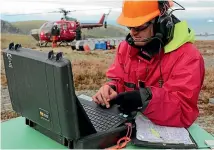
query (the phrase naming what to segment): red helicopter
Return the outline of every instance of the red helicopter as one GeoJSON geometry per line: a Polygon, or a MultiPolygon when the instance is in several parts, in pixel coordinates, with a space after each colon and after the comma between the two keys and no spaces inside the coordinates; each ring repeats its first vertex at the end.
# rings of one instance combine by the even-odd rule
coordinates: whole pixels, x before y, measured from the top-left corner
{"type": "Polygon", "coordinates": [[[104,26],[104,28],[107,28],[107,24],[106,20],[104,23],[105,18],[110,14],[111,8],[107,14],[104,13],[98,23],[82,23],[78,22],[75,18],[68,17],[67,14],[73,11],[68,11],[64,9],[60,9],[62,10],[58,11],[59,13],[63,13],[64,17],[59,20],[60,21],[47,22],[42,25],[39,29],[35,29],[31,30],[31,36],[35,38],[34,39],[38,41],[38,45],[41,46],[48,46],[46,45],[50,42],[52,42],[52,36],[51,31],[54,25],[58,27],[59,31],[59,33],[55,40],[57,41],[55,42],[60,42],[59,45],[63,44],[61,43],[66,43],[67,45],[74,40],[81,40],[82,38],[81,33],[81,29],[84,28],[91,29],[104,26]]]}

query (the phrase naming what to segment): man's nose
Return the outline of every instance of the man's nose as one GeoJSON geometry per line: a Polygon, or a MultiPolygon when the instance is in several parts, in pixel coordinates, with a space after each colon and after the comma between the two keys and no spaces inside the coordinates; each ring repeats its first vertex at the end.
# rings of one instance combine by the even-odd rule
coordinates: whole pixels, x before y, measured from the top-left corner
{"type": "Polygon", "coordinates": [[[132,35],[136,35],[140,32],[137,31],[133,28],[132,27],[130,31],[132,35]]]}

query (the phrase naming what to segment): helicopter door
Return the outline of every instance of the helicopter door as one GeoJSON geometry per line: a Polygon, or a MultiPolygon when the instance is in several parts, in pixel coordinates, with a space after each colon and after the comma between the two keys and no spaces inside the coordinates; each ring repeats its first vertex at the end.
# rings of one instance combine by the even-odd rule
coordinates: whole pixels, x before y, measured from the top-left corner
{"type": "Polygon", "coordinates": [[[68,28],[68,24],[67,23],[63,23],[62,26],[63,30],[67,30],[68,28]]]}
{"type": "Polygon", "coordinates": [[[65,22],[64,23],[63,22],[61,26],[62,28],[62,35],[65,40],[67,40],[68,37],[69,39],[69,24],[65,22]]]}

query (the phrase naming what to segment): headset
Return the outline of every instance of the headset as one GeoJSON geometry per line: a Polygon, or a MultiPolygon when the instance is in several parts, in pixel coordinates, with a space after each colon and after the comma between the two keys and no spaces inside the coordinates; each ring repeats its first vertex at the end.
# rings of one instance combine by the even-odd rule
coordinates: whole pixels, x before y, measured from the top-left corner
{"type": "Polygon", "coordinates": [[[156,21],[154,25],[154,31],[155,35],[158,34],[162,35],[162,41],[161,41],[163,45],[167,44],[167,42],[171,41],[173,38],[174,33],[174,29],[175,25],[172,18],[172,15],[167,12],[170,7],[169,1],[167,0],[158,0],[159,10],[160,10],[160,14],[156,19],[156,21]]]}
{"type": "MultiPolygon", "coordinates": [[[[158,6],[160,11],[160,15],[155,18],[154,27],[154,31],[155,35],[149,38],[147,38],[141,41],[142,42],[149,42],[155,39],[158,39],[163,47],[165,45],[173,39],[174,32],[174,28],[176,23],[180,22],[180,20],[173,15],[172,14],[172,10],[169,14],[168,11],[169,7],[170,9],[170,5],[168,0],[158,0],[158,6]]],[[[126,39],[129,44],[133,46],[135,46],[134,42],[135,42],[133,38],[130,36],[129,35],[126,39]]],[[[179,7],[180,5],[183,9],[178,9],[180,10],[184,10],[184,9],[180,4],[179,7]]],[[[178,4],[177,2],[176,4],[178,4]]],[[[178,10],[177,8],[176,10],[178,10]]]]}

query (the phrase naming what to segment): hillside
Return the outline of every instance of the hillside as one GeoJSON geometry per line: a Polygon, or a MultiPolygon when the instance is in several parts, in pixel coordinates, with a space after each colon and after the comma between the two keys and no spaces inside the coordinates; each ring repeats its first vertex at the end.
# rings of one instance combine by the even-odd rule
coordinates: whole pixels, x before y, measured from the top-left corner
{"type": "Polygon", "coordinates": [[[0,20],[1,22],[1,33],[8,33],[19,34],[23,34],[23,31],[19,28],[14,26],[9,22],[2,20],[0,20]]]}
{"type": "Polygon", "coordinates": [[[110,25],[108,25],[107,28],[102,27],[98,28],[90,29],[91,30],[85,29],[83,29],[82,32],[82,36],[91,37],[105,38],[112,37],[122,37],[126,36],[128,32],[124,29],[116,26],[110,25]]]}
{"type": "Polygon", "coordinates": [[[32,20],[30,21],[25,21],[15,22],[11,23],[12,25],[18,28],[25,34],[30,34],[30,31],[33,29],[37,29],[41,27],[45,22],[48,22],[44,20],[32,20]]]}
{"type": "MultiPolygon", "coordinates": [[[[126,35],[127,33],[127,31],[119,27],[114,26],[112,25],[108,25],[107,28],[102,27],[98,28],[90,29],[91,30],[86,29],[82,29],[82,35],[85,35],[86,39],[88,37],[100,38],[109,37],[122,37],[126,35]]],[[[15,22],[11,24],[18,28],[22,31],[24,32],[22,33],[29,34],[30,32],[30,30],[40,28],[42,24],[46,22],[45,20],[37,20],[33,21],[29,21],[15,22]]]]}

